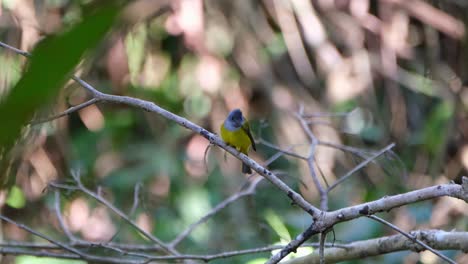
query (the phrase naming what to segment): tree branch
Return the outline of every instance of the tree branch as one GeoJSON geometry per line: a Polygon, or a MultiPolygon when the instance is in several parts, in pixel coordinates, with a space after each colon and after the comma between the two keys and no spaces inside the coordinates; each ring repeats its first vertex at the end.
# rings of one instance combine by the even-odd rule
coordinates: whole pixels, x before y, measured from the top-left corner
{"type": "MultiPolygon", "coordinates": [[[[147,238],[161,247],[165,251],[175,255],[179,254],[174,250],[169,247],[163,242],[159,239],[141,228],[125,214],[108,201],[97,194],[86,188],[81,182],[79,172],[72,172],[72,175],[77,185],[76,187],[81,191],[87,195],[93,198],[97,201],[103,204],[113,212],[120,217],[139,232],[147,238]]],[[[61,188],[63,187],[52,182],[50,186],[57,188],[61,188]]]]}
{"type": "Polygon", "coordinates": [[[368,216],[368,218],[372,219],[381,223],[388,226],[414,242],[414,243],[419,245],[425,249],[430,251],[441,258],[447,262],[452,264],[456,264],[455,262],[439,252],[429,246],[425,243],[418,239],[413,235],[410,234],[406,232],[394,225],[386,221],[385,220],[374,215],[370,215],[372,216],[368,216]]]}
{"type": "Polygon", "coordinates": [[[463,176],[463,185],[453,184],[444,184],[425,188],[401,194],[391,196],[387,196],[374,201],[340,209],[335,211],[330,212],[324,215],[323,221],[327,227],[329,223],[337,223],[357,218],[363,216],[371,215],[380,212],[385,212],[397,207],[418,202],[443,196],[448,196],[460,199],[468,203],[468,178],[463,176]]]}
{"type": "MultiPolygon", "coordinates": [[[[336,263],[342,261],[346,261],[381,255],[401,251],[410,250],[418,252],[422,249],[421,248],[417,249],[412,241],[403,235],[400,234],[396,235],[367,240],[359,241],[347,244],[348,248],[347,249],[335,248],[326,248],[324,251],[324,258],[326,263],[336,263]]],[[[439,230],[419,230],[411,232],[414,237],[431,245],[431,247],[440,250],[462,250],[466,251],[468,247],[468,232],[447,232],[439,230]]],[[[312,264],[319,263],[319,253],[315,250],[313,253],[307,256],[285,261],[284,264],[312,264]]]]}
{"type": "Polygon", "coordinates": [[[33,125],[44,123],[47,122],[66,116],[85,108],[91,105],[95,104],[99,102],[99,99],[95,98],[93,98],[89,100],[75,106],[73,106],[69,108],[63,112],[56,115],[51,116],[44,119],[34,120],[29,123],[33,125]]]}

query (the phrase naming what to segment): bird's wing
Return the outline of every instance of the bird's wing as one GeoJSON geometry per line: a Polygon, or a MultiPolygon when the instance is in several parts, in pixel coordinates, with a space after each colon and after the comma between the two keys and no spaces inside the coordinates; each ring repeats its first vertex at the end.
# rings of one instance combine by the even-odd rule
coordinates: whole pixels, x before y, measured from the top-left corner
{"type": "Polygon", "coordinates": [[[243,125],[242,124],[242,128],[244,131],[248,136],[252,144],[252,147],[254,151],[256,151],[256,147],[254,139],[251,133],[250,128],[248,121],[245,121],[243,125]]]}

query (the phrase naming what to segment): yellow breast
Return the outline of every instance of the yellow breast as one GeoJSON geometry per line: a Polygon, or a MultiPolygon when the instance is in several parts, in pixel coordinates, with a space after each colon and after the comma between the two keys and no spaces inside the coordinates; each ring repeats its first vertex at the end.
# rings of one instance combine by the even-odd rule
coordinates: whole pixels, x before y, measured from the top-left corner
{"type": "Polygon", "coordinates": [[[250,147],[252,143],[251,143],[250,139],[243,129],[240,128],[234,131],[230,131],[226,129],[225,130],[224,124],[222,124],[220,129],[221,133],[221,138],[228,144],[236,148],[241,152],[245,154],[247,154],[250,147]]]}

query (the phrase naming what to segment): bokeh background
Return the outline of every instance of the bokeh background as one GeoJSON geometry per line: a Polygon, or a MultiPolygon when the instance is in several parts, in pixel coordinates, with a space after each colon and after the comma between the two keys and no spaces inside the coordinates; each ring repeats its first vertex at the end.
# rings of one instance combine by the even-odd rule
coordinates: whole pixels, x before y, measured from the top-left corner
{"type": "MultiPolygon", "coordinates": [[[[394,150],[358,173],[330,193],[330,210],[436,184],[460,181],[462,175],[467,175],[468,161],[468,51],[466,33],[468,18],[468,2],[455,0],[411,1],[387,0],[374,1],[318,0],[209,1],[195,0],[154,1],[137,0],[126,3],[119,21],[98,48],[87,54],[75,73],[103,92],[149,100],[216,133],[230,109],[240,108],[249,119],[257,142],[257,152],[250,155],[260,163],[278,152],[270,144],[305,155],[309,152],[310,143],[295,115],[302,105],[306,113],[317,115],[309,120],[314,133],[321,141],[355,148],[361,153],[361,157],[326,146],[319,146],[316,153],[316,168],[330,184],[362,160],[392,142],[396,143],[394,150]]],[[[157,115],[120,105],[98,104],[54,121],[29,127],[11,155],[12,174],[18,187],[2,194],[2,213],[56,237],[63,237],[53,210],[53,193],[46,190],[48,181],[70,179],[70,171],[79,169],[84,182],[91,189],[101,188],[103,195],[125,212],[132,207],[135,184],[141,184],[140,205],[132,217],[141,226],[167,242],[227,197],[238,191],[246,179],[240,172],[240,162],[213,146],[204,156],[208,143],[205,139],[157,115]]],[[[310,218],[264,180],[257,188],[256,194],[227,207],[195,231],[179,248],[181,252],[204,254],[269,245],[289,240],[309,226],[310,218]]],[[[33,0],[2,0],[0,6],[0,41],[29,52],[41,38],[66,30],[101,1],[33,0]]],[[[105,207],[78,193],[63,193],[63,212],[71,232],[87,240],[142,243],[143,238],[117,220],[105,207]]],[[[448,198],[442,198],[395,209],[381,216],[405,230],[429,228],[467,230],[468,207],[464,202],[448,198]]],[[[293,157],[283,157],[268,166],[309,201],[318,205],[318,196],[306,163],[293,157]]],[[[361,219],[336,226],[334,240],[343,243],[388,235],[394,232],[368,219],[361,219]]],[[[0,49],[0,95],[6,94],[22,75],[26,59],[5,49],[0,49]]],[[[55,101],[36,114],[38,119],[61,112],[90,98],[84,89],[71,82],[64,87],[55,101]]],[[[437,263],[438,259],[430,253],[400,252],[352,263],[437,263]]],[[[3,223],[3,240],[35,241],[31,235],[11,224],[3,223]]],[[[264,253],[221,260],[212,263],[260,263],[271,253],[264,253]]],[[[3,257],[3,263],[19,263],[41,261],[30,257],[3,257]]],[[[459,252],[444,252],[460,263],[468,260],[467,255],[459,252]]]]}

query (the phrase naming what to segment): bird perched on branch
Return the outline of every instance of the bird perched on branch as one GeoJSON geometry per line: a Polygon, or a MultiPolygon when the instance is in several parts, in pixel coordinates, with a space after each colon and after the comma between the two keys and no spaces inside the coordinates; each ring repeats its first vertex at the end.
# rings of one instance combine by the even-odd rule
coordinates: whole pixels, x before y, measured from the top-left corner
{"type": "MultiPolygon", "coordinates": [[[[254,140],[250,131],[250,127],[248,121],[244,117],[240,109],[235,109],[230,112],[220,129],[221,133],[221,138],[229,145],[234,147],[241,152],[247,156],[251,146],[256,152],[256,148],[254,140]]],[[[243,163],[242,166],[242,173],[246,173],[248,174],[252,173],[251,168],[247,164],[243,163]]]]}

